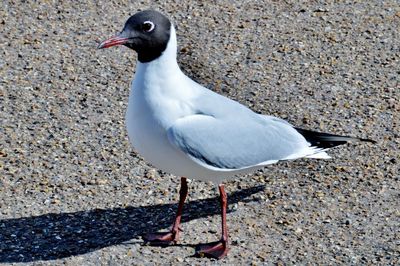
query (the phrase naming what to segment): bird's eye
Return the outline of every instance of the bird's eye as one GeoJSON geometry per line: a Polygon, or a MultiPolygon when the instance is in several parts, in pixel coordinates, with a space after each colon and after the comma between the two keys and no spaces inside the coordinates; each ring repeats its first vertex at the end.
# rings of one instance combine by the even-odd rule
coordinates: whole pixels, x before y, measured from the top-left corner
{"type": "Polygon", "coordinates": [[[142,25],[142,30],[145,32],[150,32],[154,30],[155,26],[153,22],[149,21],[145,21],[142,25]]]}

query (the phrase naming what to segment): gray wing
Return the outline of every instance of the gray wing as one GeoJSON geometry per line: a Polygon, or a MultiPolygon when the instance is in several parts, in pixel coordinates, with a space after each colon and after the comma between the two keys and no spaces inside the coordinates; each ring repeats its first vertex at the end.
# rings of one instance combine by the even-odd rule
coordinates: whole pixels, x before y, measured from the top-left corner
{"type": "Polygon", "coordinates": [[[236,169],[250,167],[271,160],[280,160],[298,152],[309,145],[301,135],[289,124],[273,117],[266,116],[262,116],[252,112],[246,112],[246,115],[242,115],[219,118],[213,116],[200,114],[188,116],[180,119],[167,130],[168,138],[171,143],[188,155],[193,159],[214,167],[225,169],[236,169]]]}

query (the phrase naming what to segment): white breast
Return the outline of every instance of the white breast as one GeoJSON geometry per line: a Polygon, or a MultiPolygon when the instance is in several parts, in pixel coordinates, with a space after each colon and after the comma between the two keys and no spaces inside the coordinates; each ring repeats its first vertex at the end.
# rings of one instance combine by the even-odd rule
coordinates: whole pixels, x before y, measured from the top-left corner
{"type": "Polygon", "coordinates": [[[134,148],[147,160],[155,166],[165,171],[172,172],[172,170],[176,170],[174,166],[178,160],[178,151],[173,148],[168,141],[166,132],[176,119],[190,112],[190,108],[183,106],[163,92],[168,85],[160,86],[155,80],[147,81],[139,77],[133,82],[131,92],[129,98],[128,109],[126,115],[126,124],[130,141],[134,148]]]}

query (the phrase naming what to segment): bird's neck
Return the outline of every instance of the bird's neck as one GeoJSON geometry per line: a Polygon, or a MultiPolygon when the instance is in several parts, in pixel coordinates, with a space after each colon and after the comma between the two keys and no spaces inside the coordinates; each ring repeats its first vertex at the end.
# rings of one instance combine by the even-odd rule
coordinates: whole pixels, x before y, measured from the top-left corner
{"type": "Polygon", "coordinates": [[[136,75],[145,75],[149,72],[157,72],[158,75],[166,77],[171,74],[175,72],[180,72],[180,70],[177,61],[177,42],[175,30],[173,25],[171,24],[170,34],[170,38],[166,48],[159,57],[149,62],[143,63],[137,60],[136,71],[136,75]]]}

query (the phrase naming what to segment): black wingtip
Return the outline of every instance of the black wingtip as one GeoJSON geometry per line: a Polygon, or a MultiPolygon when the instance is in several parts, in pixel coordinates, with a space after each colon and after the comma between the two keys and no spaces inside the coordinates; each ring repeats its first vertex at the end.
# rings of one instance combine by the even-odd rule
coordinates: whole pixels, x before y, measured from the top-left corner
{"type": "Polygon", "coordinates": [[[361,141],[373,143],[376,143],[376,141],[369,139],[359,138],[344,136],[336,135],[327,133],[317,132],[314,131],[297,128],[295,128],[307,141],[311,143],[311,145],[320,148],[331,148],[340,145],[348,143],[346,142],[355,141],[361,141]]]}

